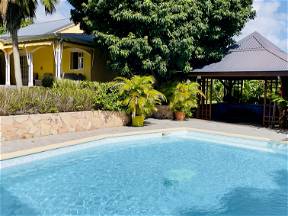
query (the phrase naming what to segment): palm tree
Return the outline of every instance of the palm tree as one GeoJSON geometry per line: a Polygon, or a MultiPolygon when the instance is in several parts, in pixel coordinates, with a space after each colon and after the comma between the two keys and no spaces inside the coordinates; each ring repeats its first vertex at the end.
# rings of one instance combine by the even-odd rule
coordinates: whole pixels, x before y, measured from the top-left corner
{"type": "Polygon", "coordinates": [[[166,100],[165,96],[160,92],[154,89],[153,86],[155,80],[153,76],[138,76],[136,75],[129,79],[123,77],[119,77],[115,79],[118,84],[119,93],[123,99],[123,105],[128,108],[128,113],[131,113],[132,117],[132,126],[143,126],[144,116],[148,115],[157,110],[155,106],[157,104],[161,104],[161,100],[166,100]],[[135,124],[134,125],[133,121],[138,118],[140,122],[135,124]]]}
{"type": "MultiPolygon", "coordinates": [[[[17,87],[21,87],[22,85],[20,58],[18,43],[18,30],[20,29],[22,21],[28,18],[34,18],[38,2],[37,0],[0,0],[0,24],[5,25],[6,29],[11,35],[13,51],[14,65],[16,83],[17,87]]],[[[53,13],[55,9],[55,5],[59,0],[41,0],[41,3],[44,5],[46,13],[53,13]]]]}

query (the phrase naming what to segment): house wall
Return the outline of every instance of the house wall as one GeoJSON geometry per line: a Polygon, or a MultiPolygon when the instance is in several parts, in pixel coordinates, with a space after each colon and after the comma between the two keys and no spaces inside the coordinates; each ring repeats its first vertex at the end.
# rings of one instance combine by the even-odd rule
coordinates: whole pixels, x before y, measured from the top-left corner
{"type": "Polygon", "coordinates": [[[117,74],[112,72],[108,67],[106,63],[106,56],[104,52],[97,48],[95,48],[94,53],[94,58],[92,71],[91,75],[92,77],[90,78],[94,81],[98,81],[105,82],[110,81],[117,76],[117,74]]]}
{"type": "Polygon", "coordinates": [[[73,47],[75,48],[67,48],[63,50],[62,65],[62,71],[65,73],[72,73],[81,74],[85,76],[87,80],[91,80],[91,54],[84,50],[77,48],[77,46],[73,47]],[[72,51],[76,51],[83,52],[84,61],[84,65],[83,69],[75,70],[74,70],[70,68],[71,54],[72,51]]]}
{"type": "Polygon", "coordinates": [[[54,59],[53,48],[50,46],[45,46],[37,50],[33,53],[33,58],[34,74],[37,73],[38,75],[38,79],[42,79],[45,73],[46,74],[53,74],[51,75],[55,76],[55,66],[54,59]]]}
{"type": "MultiPolygon", "coordinates": [[[[65,73],[70,73],[83,74],[86,78],[86,80],[99,81],[103,82],[107,81],[111,81],[117,74],[111,72],[108,68],[106,64],[106,60],[105,53],[101,50],[96,48],[91,50],[91,47],[69,43],[64,43],[63,53],[62,60],[62,71],[65,73]],[[84,52],[84,68],[79,70],[74,70],[70,69],[70,56],[71,51],[77,51],[75,50],[84,52]]],[[[20,51],[20,55],[26,55],[26,51],[33,53],[34,78],[37,73],[39,80],[43,79],[45,74],[50,74],[55,77],[55,65],[54,58],[53,47],[49,41],[47,42],[40,42],[39,45],[35,44],[27,44],[25,49],[21,47],[20,51]]],[[[0,59],[0,83],[5,84],[5,62],[4,57],[0,59]]],[[[13,57],[13,53],[10,58],[11,70],[11,84],[14,85],[16,84],[15,79],[14,66],[13,57]]],[[[6,48],[7,52],[11,51],[11,48],[6,48]]]]}
{"type": "Polygon", "coordinates": [[[80,29],[80,25],[78,25],[80,24],[76,25],[66,28],[62,29],[57,32],[61,33],[83,33],[83,30],[80,29]]]}

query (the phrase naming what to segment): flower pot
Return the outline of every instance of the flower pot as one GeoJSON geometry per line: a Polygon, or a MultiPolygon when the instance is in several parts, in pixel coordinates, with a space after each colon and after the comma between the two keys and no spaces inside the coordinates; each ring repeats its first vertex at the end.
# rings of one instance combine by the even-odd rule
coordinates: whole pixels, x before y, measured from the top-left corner
{"type": "Polygon", "coordinates": [[[181,121],[185,120],[185,113],[183,112],[175,112],[175,118],[177,121],[181,121]]]}
{"type": "Polygon", "coordinates": [[[144,116],[134,116],[136,117],[132,117],[132,126],[135,127],[143,127],[144,125],[144,116]]]}

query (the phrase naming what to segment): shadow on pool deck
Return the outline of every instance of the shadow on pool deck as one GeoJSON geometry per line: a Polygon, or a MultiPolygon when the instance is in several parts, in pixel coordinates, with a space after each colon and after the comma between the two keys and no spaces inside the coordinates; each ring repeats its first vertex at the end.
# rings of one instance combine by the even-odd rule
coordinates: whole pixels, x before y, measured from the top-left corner
{"type": "Polygon", "coordinates": [[[287,185],[288,183],[288,174],[287,170],[280,170],[273,175],[274,181],[278,188],[273,190],[253,188],[247,188],[241,187],[237,188],[224,196],[221,200],[222,205],[221,209],[217,210],[207,210],[187,209],[179,211],[178,215],[185,216],[232,216],[230,215],[245,216],[284,216],[288,215],[288,205],[287,207],[288,199],[287,195],[288,189],[287,185]]]}
{"type": "Polygon", "coordinates": [[[2,216],[6,216],[21,215],[30,216],[39,215],[39,213],[33,209],[22,202],[15,196],[1,186],[0,190],[0,194],[1,198],[0,199],[1,203],[0,208],[0,215],[2,216]]]}

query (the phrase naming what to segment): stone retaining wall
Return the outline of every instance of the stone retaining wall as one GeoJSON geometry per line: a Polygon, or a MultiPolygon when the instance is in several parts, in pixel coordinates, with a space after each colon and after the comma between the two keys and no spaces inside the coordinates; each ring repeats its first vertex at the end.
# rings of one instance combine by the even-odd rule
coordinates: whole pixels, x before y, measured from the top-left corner
{"type": "Polygon", "coordinates": [[[91,130],[101,128],[106,128],[123,126],[128,124],[129,120],[128,116],[124,113],[120,112],[100,111],[84,111],[82,112],[72,112],[60,113],[40,114],[22,115],[8,116],[0,116],[0,140],[4,141],[20,139],[24,139],[43,136],[59,134],[70,132],[74,132],[91,130]]]}

